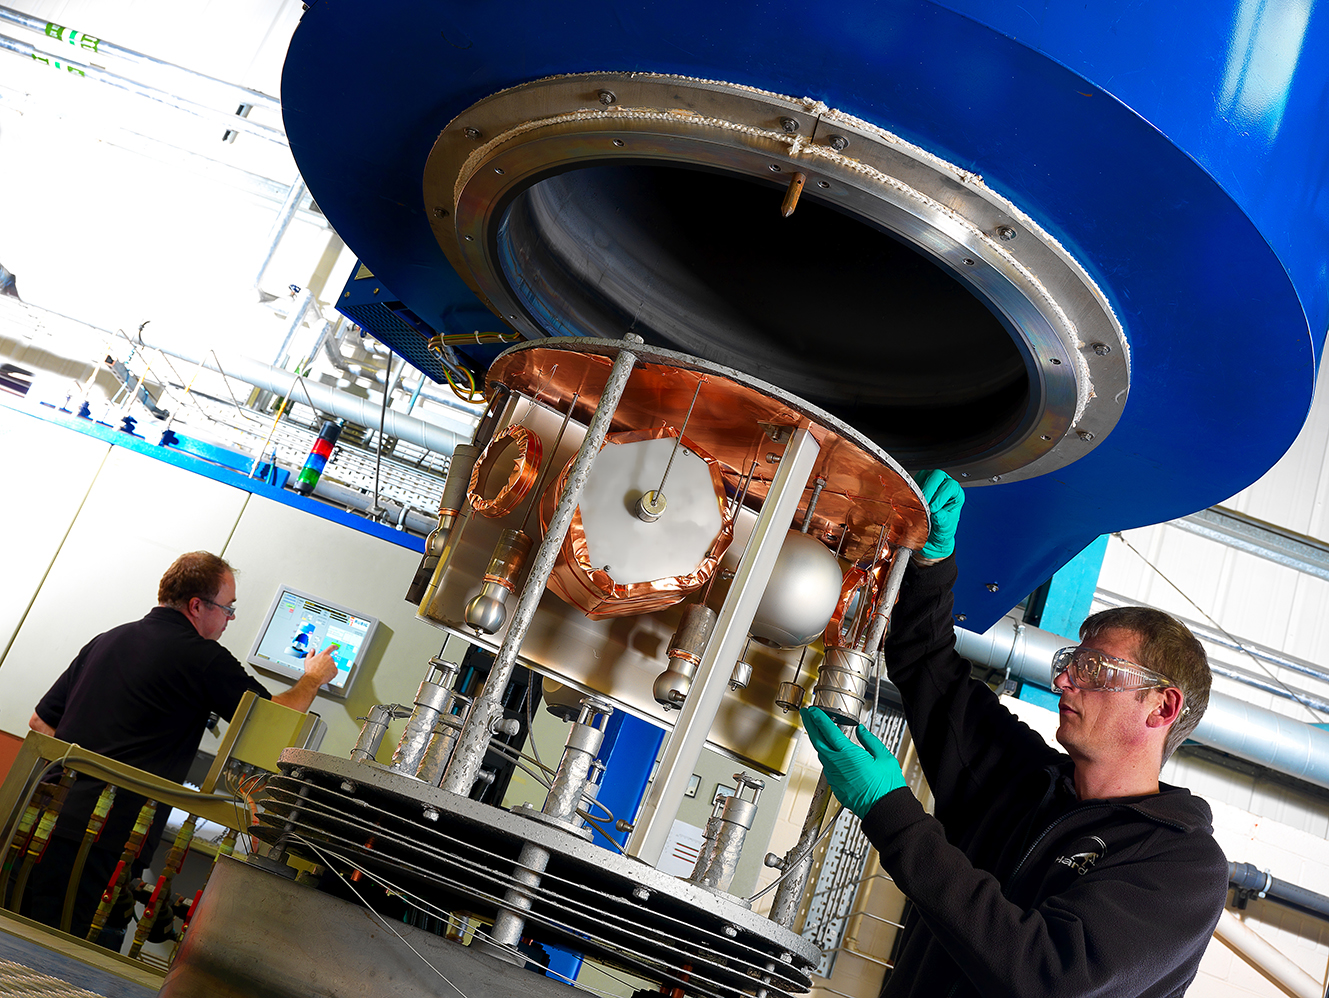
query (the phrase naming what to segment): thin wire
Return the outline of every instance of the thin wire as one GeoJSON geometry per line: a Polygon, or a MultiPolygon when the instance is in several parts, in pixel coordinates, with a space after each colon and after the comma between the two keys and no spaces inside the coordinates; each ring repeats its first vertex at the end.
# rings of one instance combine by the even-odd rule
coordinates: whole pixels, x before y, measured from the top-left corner
{"type": "Polygon", "coordinates": [[[837,808],[834,814],[816,838],[801,852],[786,862],[787,870],[769,884],[747,899],[749,903],[756,901],[776,887],[787,877],[794,872],[805,857],[816,848],[819,843],[834,829],[835,825],[844,809],[843,805],[837,802],[837,808]]]}
{"type": "Polygon", "coordinates": [[[310,841],[294,833],[292,837],[298,839],[306,846],[323,858],[325,863],[360,900],[364,907],[369,911],[423,962],[432,970],[462,998],[467,997],[454,983],[417,950],[411,944],[390,922],[374,909],[347,878],[328,861],[324,853],[310,841]]]}
{"type": "Polygon", "coordinates": [[[1207,612],[1118,531],[1111,535],[1124,543],[1127,547],[1218,630],[1255,663],[1267,676],[1290,694],[1292,699],[1315,718],[1321,721],[1325,720],[1325,715],[1305,702],[1297,691],[1285,683],[1241,642],[1207,612]]]}
{"type": "Polygon", "coordinates": [[[555,363],[541,385],[528,401],[528,406],[522,417],[517,421],[517,425],[524,425],[526,420],[530,416],[537,404],[540,397],[548,386],[559,365],[555,363]]]}
{"type": "MultiPolygon", "coordinates": [[[[399,886],[370,870],[363,868],[360,872],[383,888],[399,896],[422,914],[445,918],[454,914],[399,886]]],[[[390,924],[379,914],[332,864],[327,862],[327,854],[296,832],[291,837],[297,839],[321,856],[326,864],[359,897],[366,908],[391,929],[390,924]]],[[[516,948],[496,940],[487,932],[477,927],[471,926],[472,935],[479,937],[494,946],[517,955],[529,961],[529,957],[516,948]]],[[[545,967],[545,971],[575,987],[616,998],[612,994],[578,982],[573,979],[545,967]]],[[[393,929],[394,933],[424,962],[460,994],[460,990],[421,954],[393,929]]],[[[630,987],[635,987],[630,982],[617,977],[601,965],[597,964],[597,969],[620,983],[630,987]]],[[[349,865],[358,867],[351,859],[331,851],[332,856],[349,865]]]]}

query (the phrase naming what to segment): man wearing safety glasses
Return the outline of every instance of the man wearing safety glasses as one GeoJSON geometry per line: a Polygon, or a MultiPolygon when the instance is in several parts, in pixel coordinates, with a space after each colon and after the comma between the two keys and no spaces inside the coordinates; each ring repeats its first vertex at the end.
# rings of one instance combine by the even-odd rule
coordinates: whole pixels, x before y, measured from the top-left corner
{"type": "Polygon", "coordinates": [[[837,799],[859,817],[886,870],[913,903],[882,996],[1049,996],[1161,998],[1186,992],[1226,900],[1228,863],[1211,834],[1211,811],[1202,799],[1158,781],[1162,764],[1198,724],[1207,704],[1211,677],[1203,649],[1182,623],[1159,611],[1137,607],[1108,610],[1088,618],[1081,630],[1081,645],[1060,650],[1052,662],[1052,689],[1060,695],[1059,752],[1012,715],[955,651],[951,587],[957,574],[952,553],[963,493],[951,478],[936,470],[918,475],[932,515],[933,532],[908,569],[885,648],[888,674],[901,693],[908,725],[936,803],[935,818],[926,814],[906,785],[895,757],[861,725],[854,743],[820,709],[804,709],[804,723],[837,799]]]}

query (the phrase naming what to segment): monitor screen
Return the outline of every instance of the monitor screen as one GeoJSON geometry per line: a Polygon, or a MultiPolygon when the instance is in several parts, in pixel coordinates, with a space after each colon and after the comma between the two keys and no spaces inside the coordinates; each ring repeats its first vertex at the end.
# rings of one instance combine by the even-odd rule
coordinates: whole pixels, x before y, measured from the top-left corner
{"type": "Polygon", "coordinates": [[[338,669],[337,677],[321,687],[320,692],[336,697],[346,697],[356,672],[363,662],[378,623],[377,619],[319,597],[288,587],[280,587],[248,655],[249,664],[260,670],[291,680],[299,679],[304,674],[304,659],[331,646],[338,669]]]}

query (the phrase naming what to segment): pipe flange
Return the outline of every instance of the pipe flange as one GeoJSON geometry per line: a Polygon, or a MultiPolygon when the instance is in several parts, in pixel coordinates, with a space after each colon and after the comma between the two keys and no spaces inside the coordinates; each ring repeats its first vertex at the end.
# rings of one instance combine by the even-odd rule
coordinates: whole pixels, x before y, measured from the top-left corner
{"type": "MultiPolygon", "coordinates": [[[[986,185],[981,177],[871,124],[809,99],[800,100],[734,84],[655,74],[589,73],[534,81],[485,98],[456,117],[440,135],[424,169],[425,204],[447,208],[443,214],[427,212],[434,234],[453,266],[488,306],[531,339],[553,334],[611,334],[611,329],[586,328],[591,314],[525,276],[526,252],[504,233],[509,207],[549,178],[604,164],[653,164],[700,169],[768,183],[774,175],[806,177],[803,195],[906,243],[951,275],[985,306],[1005,330],[1023,363],[1027,394],[1001,421],[972,435],[944,466],[962,482],[976,485],[1030,478],[1070,464],[1101,444],[1122,414],[1130,382],[1130,355],[1120,324],[1101,289],[1065,248],[1021,209],[986,185]],[[608,106],[597,95],[607,90],[616,96],[608,106]]],[[[633,312],[635,328],[668,328],[677,347],[742,369],[743,359],[707,342],[706,322],[680,320],[677,303],[663,296],[633,312]]]]}

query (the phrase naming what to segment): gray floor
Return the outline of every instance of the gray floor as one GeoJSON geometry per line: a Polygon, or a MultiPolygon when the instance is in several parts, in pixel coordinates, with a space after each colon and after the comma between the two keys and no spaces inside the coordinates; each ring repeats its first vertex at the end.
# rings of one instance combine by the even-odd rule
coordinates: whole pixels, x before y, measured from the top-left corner
{"type": "Polygon", "coordinates": [[[32,931],[21,925],[10,925],[0,920],[0,996],[53,996],[57,998],[86,998],[89,994],[106,998],[153,998],[159,989],[136,983],[86,962],[74,955],[67,954],[25,937],[32,931]]]}

